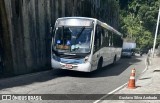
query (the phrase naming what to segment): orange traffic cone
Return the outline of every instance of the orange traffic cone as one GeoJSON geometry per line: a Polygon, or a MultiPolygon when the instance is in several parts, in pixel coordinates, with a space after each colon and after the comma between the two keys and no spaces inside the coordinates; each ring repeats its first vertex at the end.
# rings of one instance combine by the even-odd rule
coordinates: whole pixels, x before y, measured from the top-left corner
{"type": "Polygon", "coordinates": [[[128,84],[128,87],[127,88],[131,89],[135,89],[136,88],[135,83],[135,69],[132,69],[132,70],[128,84]]]}

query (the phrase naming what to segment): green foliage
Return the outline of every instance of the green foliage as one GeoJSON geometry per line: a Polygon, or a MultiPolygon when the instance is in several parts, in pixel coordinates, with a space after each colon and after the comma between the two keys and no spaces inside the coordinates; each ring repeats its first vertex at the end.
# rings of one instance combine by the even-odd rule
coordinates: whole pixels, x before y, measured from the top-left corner
{"type": "Polygon", "coordinates": [[[151,45],[152,47],[153,38],[151,34],[152,33],[146,30],[144,30],[144,32],[140,34],[138,38],[136,39],[137,41],[136,40],[137,44],[138,46],[139,44],[139,48],[150,48],[151,45]]]}
{"type": "MultiPolygon", "coordinates": [[[[124,39],[125,38],[131,39],[136,41],[138,47],[141,48],[151,48],[153,44],[153,42],[156,26],[158,12],[158,8],[160,4],[160,0],[132,0],[127,4],[123,4],[123,5],[127,6],[122,8],[126,8],[120,11],[120,18],[121,24],[120,22],[121,31],[124,35],[124,39]]],[[[160,44],[160,36],[158,36],[157,41],[157,45],[160,44]]],[[[121,2],[123,2],[123,0],[119,0],[121,5],[121,2]]]]}

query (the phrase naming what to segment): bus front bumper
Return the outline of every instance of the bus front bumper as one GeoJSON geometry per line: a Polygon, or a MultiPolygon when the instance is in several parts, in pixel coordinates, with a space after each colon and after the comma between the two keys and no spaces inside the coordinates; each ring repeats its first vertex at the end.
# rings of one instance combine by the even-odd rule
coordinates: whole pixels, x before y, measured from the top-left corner
{"type": "Polygon", "coordinates": [[[91,72],[91,64],[88,62],[80,64],[73,64],[69,64],[70,66],[71,65],[71,69],[70,67],[66,67],[66,65],[69,65],[64,63],[62,63],[57,61],[52,58],[51,60],[51,64],[52,68],[57,69],[61,69],[72,70],[86,72],[91,72]]]}

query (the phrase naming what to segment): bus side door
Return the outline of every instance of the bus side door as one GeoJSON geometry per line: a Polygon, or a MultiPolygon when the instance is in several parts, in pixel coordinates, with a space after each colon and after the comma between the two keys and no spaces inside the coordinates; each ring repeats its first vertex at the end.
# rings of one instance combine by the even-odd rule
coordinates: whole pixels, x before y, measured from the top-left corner
{"type": "Polygon", "coordinates": [[[94,47],[93,52],[92,65],[93,70],[97,69],[97,67],[100,56],[101,42],[101,31],[99,27],[97,25],[94,39],[94,47]]]}

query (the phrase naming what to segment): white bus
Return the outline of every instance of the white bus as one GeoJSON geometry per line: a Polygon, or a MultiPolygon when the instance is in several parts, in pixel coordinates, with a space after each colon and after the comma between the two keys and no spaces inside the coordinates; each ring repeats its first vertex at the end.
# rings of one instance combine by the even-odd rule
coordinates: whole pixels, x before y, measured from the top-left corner
{"type": "Polygon", "coordinates": [[[110,64],[114,63],[120,59],[121,55],[122,46],[122,42],[121,33],[120,33],[110,26],[105,23],[93,18],[79,17],[66,17],[62,18],[58,18],[56,21],[55,26],[53,32],[51,48],[51,64],[52,68],[57,69],[76,70],[74,71],[90,72],[102,67],[106,66],[110,64]]]}

